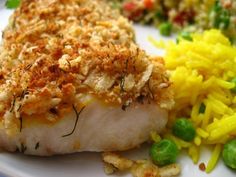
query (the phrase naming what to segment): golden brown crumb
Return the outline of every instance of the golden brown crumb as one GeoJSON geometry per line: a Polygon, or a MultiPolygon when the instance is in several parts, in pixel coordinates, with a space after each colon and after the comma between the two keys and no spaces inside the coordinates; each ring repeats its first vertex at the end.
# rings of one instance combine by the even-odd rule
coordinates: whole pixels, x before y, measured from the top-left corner
{"type": "Polygon", "coordinates": [[[86,104],[78,97],[89,95],[101,100],[106,103],[125,107],[136,101],[149,101],[155,102],[164,108],[170,108],[172,104],[172,94],[170,90],[170,83],[164,67],[164,61],[160,58],[151,58],[133,42],[134,34],[131,24],[117,12],[113,10],[102,0],[22,0],[21,5],[15,12],[11,18],[8,27],[4,30],[3,43],[0,49],[0,115],[4,120],[18,118],[23,115],[23,118],[35,114],[46,114],[52,108],[59,108],[60,111],[72,104],[80,107],[86,104]]]}
{"type": "Polygon", "coordinates": [[[114,174],[117,170],[114,166],[108,163],[104,163],[104,170],[105,174],[110,175],[114,174]]]}
{"type": "Polygon", "coordinates": [[[127,170],[131,168],[133,166],[134,162],[128,159],[122,157],[114,153],[108,152],[106,153],[104,153],[103,156],[103,161],[109,164],[113,164],[112,165],[119,170],[124,171],[122,170],[127,170]]]}
{"type": "Polygon", "coordinates": [[[132,173],[133,177],[171,177],[176,176],[180,174],[180,166],[177,164],[173,164],[165,166],[160,168],[152,163],[151,161],[145,160],[141,160],[133,161],[129,159],[123,157],[115,153],[104,153],[103,156],[103,160],[105,164],[104,169],[107,174],[111,174],[117,171],[128,171],[132,173]]]}
{"type": "Polygon", "coordinates": [[[204,163],[200,163],[199,166],[199,168],[201,171],[205,171],[206,169],[206,167],[204,163]]]}

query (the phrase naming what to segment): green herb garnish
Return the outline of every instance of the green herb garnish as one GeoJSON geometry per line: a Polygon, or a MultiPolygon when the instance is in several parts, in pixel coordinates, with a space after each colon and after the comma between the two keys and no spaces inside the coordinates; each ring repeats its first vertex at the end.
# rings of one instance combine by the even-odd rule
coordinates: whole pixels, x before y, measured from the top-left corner
{"type": "Polygon", "coordinates": [[[20,0],[7,0],[5,4],[6,8],[10,9],[14,9],[18,7],[20,4],[20,0]]]}
{"type": "Polygon", "coordinates": [[[23,121],[22,117],[19,118],[20,122],[20,126],[19,130],[21,133],[23,125],[23,121]]]}
{"type": "Polygon", "coordinates": [[[121,77],[120,88],[121,92],[124,92],[125,91],[124,87],[125,81],[125,76],[123,76],[121,77]]]}
{"type": "Polygon", "coordinates": [[[14,94],[13,96],[14,98],[11,105],[10,112],[13,112],[15,105],[16,100],[16,96],[14,94]]]}
{"type": "Polygon", "coordinates": [[[184,31],[180,33],[180,37],[184,39],[189,41],[193,41],[193,40],[190,33],[185,31],[184,31]]]}
{"type": "Polygon", "coordinates": [[[213,16],[213,23],[215,28],[220,29],[224,29],[224,30],[228,29],[228,28],[230,24],[230,20],[231,16],[230,12],[226,9],[222,7],[221,2],[218,0],[215,3],[215,4],[212,9],[210,15],[213,16]]]}
{"type": "Polygon", "coordinates": [[[236,77],[232,79],[231,82],[232,83],[234,83],[235,85],[232,89],[231,87],[231,92],[236,93],[236,81],[236,77]]]}
{"type": "Polygon", "coordinates": [[[81,108],[81,109],[78,113],[77,110],[73,104],[73,109],[76,115],[76,120],[73,128],[71,132],[62,136],[62,137],[66,137],[72,135],[74,132],[76,128],[79,117],[82,111],[84,110],[85,106],[81,108]]]}
{"type": "Polygon", "coordinates": [[[35,150],[37,150],[39,147],[39,142],[37,142],[35,146],[35,150]]]}
{"type": "Polygon", "coordinates": [[[22,142],[21,145],[20,152],[25,153],[25,152],[27,149],[27,148],[22,142]]]}
{"type": "Polygon", "coordinates": [[[201,103],[199,110],[200,115],[201,114],[205,113],[206,107],[204,103],[201,103]]]}

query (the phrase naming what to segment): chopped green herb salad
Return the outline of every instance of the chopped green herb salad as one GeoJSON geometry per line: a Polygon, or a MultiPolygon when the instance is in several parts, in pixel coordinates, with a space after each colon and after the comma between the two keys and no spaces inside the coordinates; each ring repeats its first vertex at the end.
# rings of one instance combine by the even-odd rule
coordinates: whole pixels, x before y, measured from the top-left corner
{"type": "MultiPolygon", "coordinates": [[[[236,43],[236,0],[209,0],[205,1],[197,0],[194,1],[190,0],[130,0],[108,0],[114,8],[120,9],[122,13],[132,21],[137,21],[144,24],[152,24],[158,27],[162,35],[167,36],[171,34],[171,32],[182,31],[188,32],[201,31],[208,29],[214,28],[219,29],[228,37],[232,43],[236,43]]],[[[190,40],[189,36],[184,36],[185,39],[190,40]]]]}

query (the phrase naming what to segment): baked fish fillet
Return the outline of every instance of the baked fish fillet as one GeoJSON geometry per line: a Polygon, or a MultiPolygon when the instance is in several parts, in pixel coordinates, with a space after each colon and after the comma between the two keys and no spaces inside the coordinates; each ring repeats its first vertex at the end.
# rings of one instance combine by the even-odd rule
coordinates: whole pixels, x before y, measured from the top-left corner
{"type": "Polygon", "coordinates": [[[4,149],[10,151],[19,151],[26,154],[46,156],[48,155],[70,153],[81,151],[118,151],[133,148],[148,140],[150,131],[160,131],[165,127],[167,120],[167,111],[173,104],[171,88],[162,58],[148,57],[134,42],[134,33],[131,24],[117,12],[109,7],[105,1],[99,0],[22,0],[20,7],[14,12],[7,27],[3,33],[3,40],[0,51],[0,146],[4,149]]]}

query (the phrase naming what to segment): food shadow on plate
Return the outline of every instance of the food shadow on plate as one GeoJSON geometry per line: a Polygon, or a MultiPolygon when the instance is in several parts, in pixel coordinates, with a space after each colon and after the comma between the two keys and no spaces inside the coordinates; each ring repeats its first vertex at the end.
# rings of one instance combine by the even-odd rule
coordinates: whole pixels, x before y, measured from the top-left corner
{"type": "MultiPolygon", "coordinates": [[[[103,177],[107,176],[104,171],[104,166],[102,160],[102,153],[88,152],[82,152],[66,155],[57,155],[48,157],[44,157],[25,155],[21,153],[13,153],[1,152],[0,157],[0,165],[8,171],[8,168],[14,167],[14,171],[19,173],[23,172],[30,176],[33,173],[32,177],[38,177],[37,174],[44,175],[48,176],[48,175],[52,176],[59,175],[58,177],[64,176],[71,177],[83,177],[89,174],[94,177],[103,177]],[[29,169],[35,169],[31,172],[29,172],[29,169]],[[3,166],[8,163],[8,166],[3,166]],[[80,175],[74,175],[78,173],[80,175]],[[98,174],[104,174],[102,176],[98,174]]],[[[123,156],[134,160],[143,159],[148,159],[148,150],[149,146],[147,143],[135,149],[118,153],[123,156]]],[[[123,172],[116,172],[113,176],[117,176],[130,177],[131,175],[127,173],[123,172]]],[[[25,175],[19,175],[20,177],[25,175]]]]}

